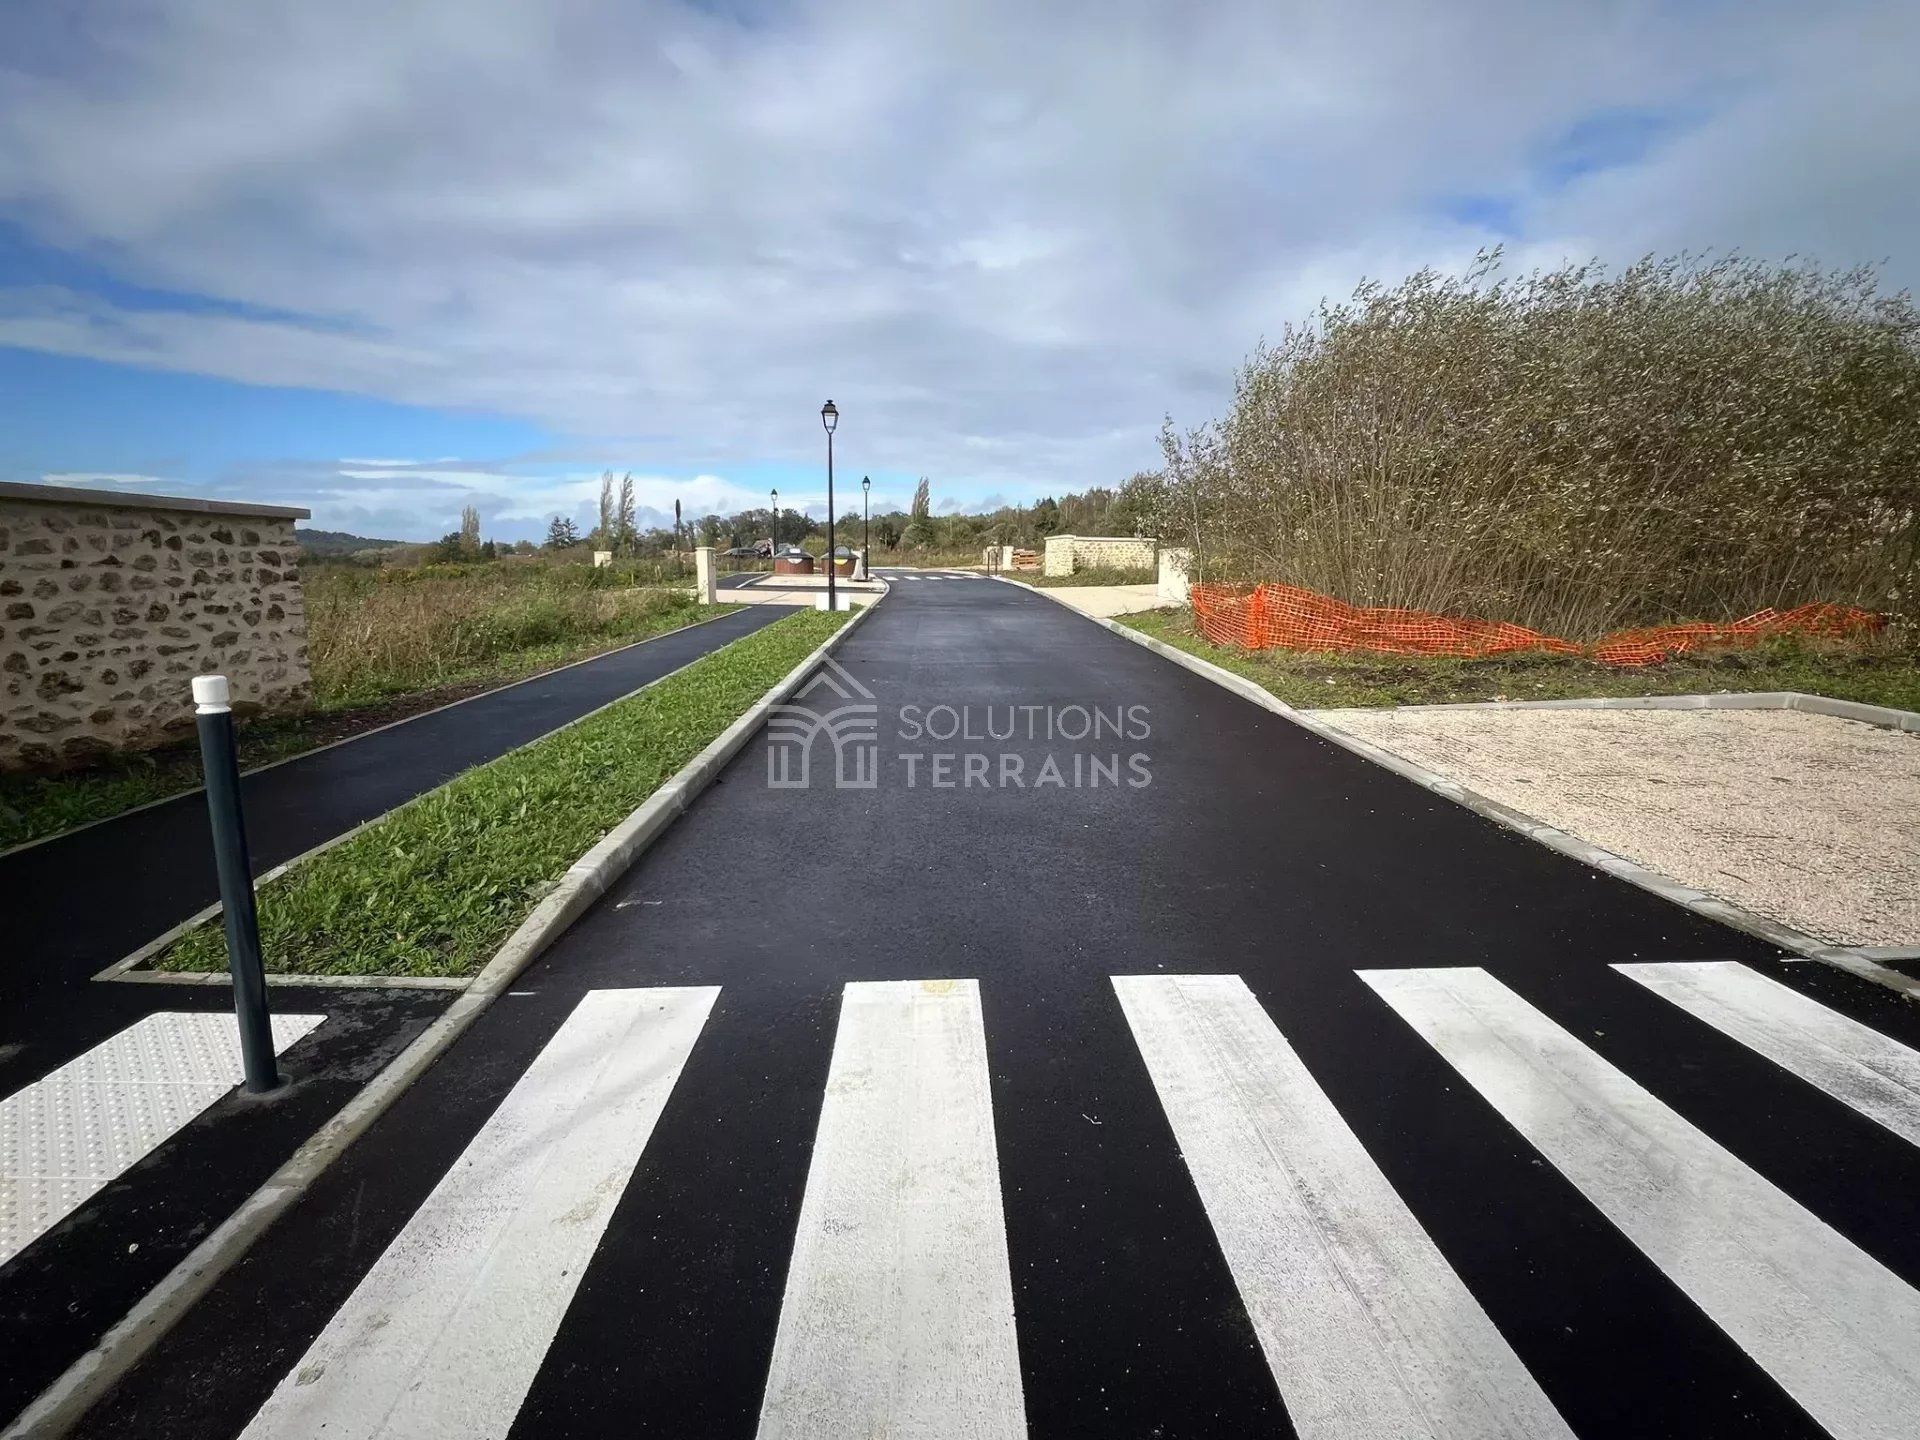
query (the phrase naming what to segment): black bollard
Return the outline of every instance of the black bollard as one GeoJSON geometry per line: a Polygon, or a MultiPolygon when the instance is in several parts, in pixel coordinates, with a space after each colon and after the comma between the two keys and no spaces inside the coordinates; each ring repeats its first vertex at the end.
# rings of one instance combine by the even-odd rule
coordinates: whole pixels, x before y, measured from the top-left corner
{"type": "Polygon", "coordinates": [[[194,677],[192,684],[208,805],[247,1092],[260,1093],[276,1089],[282,1082],[278,1072],[270,1022],[249,855],[244,828],[228,681],[222,674],[194,677]]]}

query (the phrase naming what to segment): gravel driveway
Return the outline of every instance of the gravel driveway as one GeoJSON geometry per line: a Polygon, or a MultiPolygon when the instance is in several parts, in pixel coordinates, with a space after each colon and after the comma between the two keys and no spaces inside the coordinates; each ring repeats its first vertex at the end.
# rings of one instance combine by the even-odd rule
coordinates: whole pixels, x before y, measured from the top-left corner
{"type": "Polygon", "coordinates": [[[1683,883],[1839,946],[1920,945],[1920,736],[1830,716],[1785,710],[1480,709],[1413,707],[1401,709],[1317,711],[1319,718],[1505,804],[1683,883]]]}

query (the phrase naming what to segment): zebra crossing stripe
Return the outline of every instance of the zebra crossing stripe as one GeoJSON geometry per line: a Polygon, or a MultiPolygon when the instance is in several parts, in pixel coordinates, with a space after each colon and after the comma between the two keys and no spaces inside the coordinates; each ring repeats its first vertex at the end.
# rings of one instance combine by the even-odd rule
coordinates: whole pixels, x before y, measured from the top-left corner
{"type": "Polygon", "coordinates": [[[1920,1145],[1920,1054],[1737,961],[1616,964],[1611,967],[1908,1141],[1920,1145]]]}
{"type": "MultiPolygon", "coordinates": [[[[150,1014],[0,1102],[0,1264],[7,1261],[235,1087],[243,1076],[237,1022],[233,1013],[163,1012],[150,1014]]],[[[278,1014],[270,1019],[274,1051],[280,1054],[323,1022],[321,1014],[278,1014]]]]}
{"type": "Polygon", "coordinates": [[[1545,1157],[1837,1440],[1891,1440],[1910,1435],[1920,1404],[1920,1294],[1485,971],[1460,969],[1359,971],[1361,977],[1545,1157]]]}
{"type": "Polygon", "coordinates": [[[760,1418],[760,1437],[910,1436],[920,1440],[1009,1440],[1026,1434],[981,1010],[975,980],[856,982],[846,987],[760,1418]]]}
{"type": "Polygon", "coordinates": [[[1239,976],[1115,976],[1113,985],[1298,1434],[1305,1440],[1370,1440],[1374,1437],[1571,1437],[1569,1429],[1239,976]]]}
{"type": "Polygon", "coordinates": [[[247,1437],[499,1436],[508,1431],[719,991],[700,987],[589,991],[296,1366],[287,1374],[244,1432],[247,1437]]]}

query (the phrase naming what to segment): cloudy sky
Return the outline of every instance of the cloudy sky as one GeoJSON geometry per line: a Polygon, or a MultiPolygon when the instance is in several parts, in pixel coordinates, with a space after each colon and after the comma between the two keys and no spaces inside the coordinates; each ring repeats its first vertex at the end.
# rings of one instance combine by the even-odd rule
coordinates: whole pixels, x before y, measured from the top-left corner
{"type": "Polygon", "coordinates": [[[1326,295],[1503,243],[1517,266],[1687,248],[1881,262],[1895,287],[1920,281],[1920,8],[1912,0],[1360,3],[911,0],[681,4],[623,0],[66,0],[0,6],[0,477],[309,504],[317,526],[412,539],[446,532],[472,501],[494,536],[537,536],[555,510],[587,519],[601,468],[634,471],[645,506],[694,510],[825,500],[819,403],[838,402],[840,475],[872,474],[877,497],[900,503],[923,472],[947,507],[1020,500],[1117,480],[1154,462],[1161,416],[1195,424],[1219,412],[1244,353],[1326,295]]]}

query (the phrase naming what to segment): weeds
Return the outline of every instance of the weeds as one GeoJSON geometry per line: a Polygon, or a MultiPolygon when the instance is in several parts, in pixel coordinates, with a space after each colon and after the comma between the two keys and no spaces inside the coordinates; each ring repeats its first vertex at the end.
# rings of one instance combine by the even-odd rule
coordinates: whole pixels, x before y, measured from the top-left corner
{"type": "Polygon", "coordinates": [[[383,696],[445,685],[524,652],[582,649],[655,633],[697,619],[694,597],[687,591],[635,587],[630,568],[497,563],[481,565],[429,565],[416,569],[368,570],[342,566],[312,566],[305,575],[310,664],[316,703],[325,709],[365,703],[383,696]]]}

